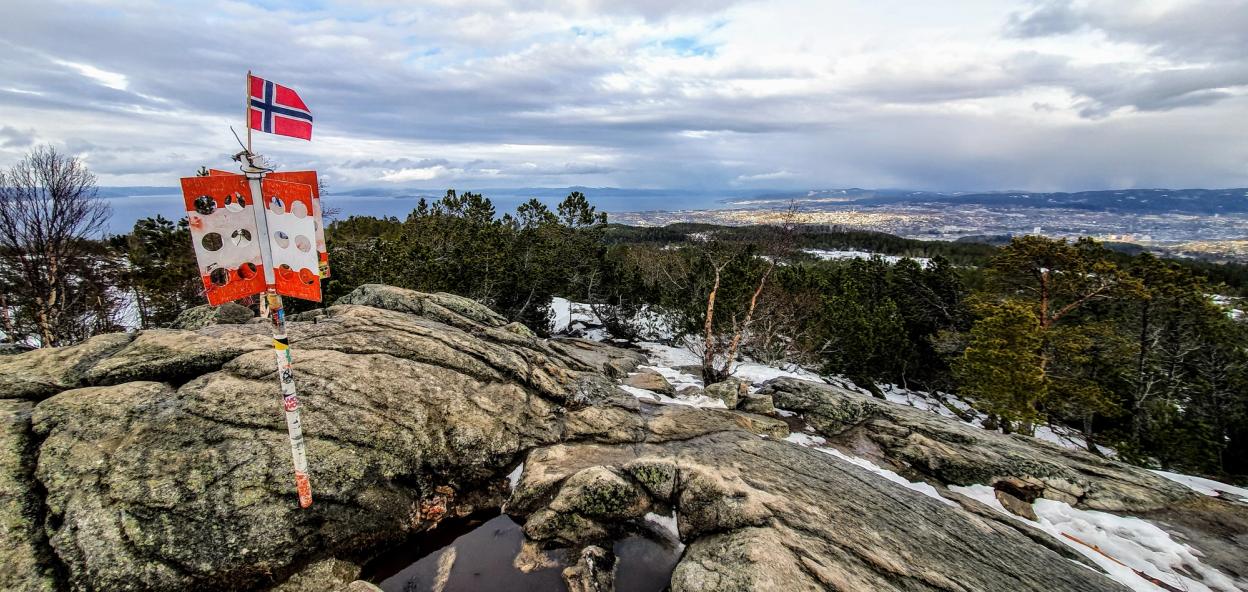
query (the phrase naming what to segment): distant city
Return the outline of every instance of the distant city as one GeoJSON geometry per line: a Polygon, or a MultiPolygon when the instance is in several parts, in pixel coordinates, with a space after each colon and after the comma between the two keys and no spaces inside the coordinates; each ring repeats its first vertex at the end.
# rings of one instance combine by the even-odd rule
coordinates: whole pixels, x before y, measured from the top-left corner
{"type": "MultiPolygon", "coordinates": [[[[650,226],[689,222],[735,225],[776,223],[793,207],[800,223],[885,232],[911,238],[945,240],[1003,240],[1012,235],[1039,234],[1054,237],[1090,236],[1102,241],[1134,244],[1169,255],[1220,260],[1248,260],[1248,189],[1142,189],[1055,193],[1017,192],[951,192],[851,189],[792,191],[708,191],[570,187],[478,190],[493,200],[500,215],[534,197],[551,206],[572,191],[581,191],[615,223],[650,226]]],[[[437,190],[357,189],[327,194],[327,204],[341,210],[340,215],[405,216],[422,196],[431,201],[445,193],[437,190]]],[[[100,189],[114,206],[113,233],[126,232],[137,218],[158,214],[175,219],[181,217],[181,200],[175,188],[112,188],[100,189]]]]}

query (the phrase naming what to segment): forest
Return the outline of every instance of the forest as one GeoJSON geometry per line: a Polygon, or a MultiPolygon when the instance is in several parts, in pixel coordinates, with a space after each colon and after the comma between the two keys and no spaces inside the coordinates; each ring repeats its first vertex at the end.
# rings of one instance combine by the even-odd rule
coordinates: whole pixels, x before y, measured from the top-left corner
{"type": "MultiPolygon", "coordinates": [[[[1162,259],[1146,253],[1127,254],[1089,239],[1070,241],[1031,236],[1015,237],[1005,245],[910,240],[879,233],[791,224],[745,227],[678,224],[654,229],[610,224],[585,195],[573,192],[552,209],[535,199],[503,214],[482,194],[452,191],[431,203],[422,200],[405,219],[351,216],[326,226],[333,275],[324,285],[323,307],[363,283],[383,283],[425,291],[445,291],[473,298],[544,335],[549,330],[551,301],[556,296],[588,304],[615,337],[686,343],[703,357],[702,373],[708,384],[727,377],[738,359],[803,366],[846,376],[875,393],[884,384],[957,395],[989,415],[990,428],[1029,434],[1041,425],[1064,425],[1081,431],[1093,453],[1108,445],[1129,462],[1241,481],[1248,475],[1248,324],[1227,305],[1245,290],[1246,266],[1162,259]],[[852,250],[877,256],[822,259],[819,251],[852,250]]],[[[141,328],[168,327],[182,311],[204,303],[186,223],[157,217],[138,220],[130,233],[98,240],[70,237],[44,250],[56,253],[57,277],[40,272],[17,225],[0,247],[0,319],[7,341],[61,346],[124,327],[123,316],[141,328]]],[[[100,212],[87,208],[78,230],[98,229],[100,212]]],[[[317,304],[292,301],[293,309],[317,304]]]]}

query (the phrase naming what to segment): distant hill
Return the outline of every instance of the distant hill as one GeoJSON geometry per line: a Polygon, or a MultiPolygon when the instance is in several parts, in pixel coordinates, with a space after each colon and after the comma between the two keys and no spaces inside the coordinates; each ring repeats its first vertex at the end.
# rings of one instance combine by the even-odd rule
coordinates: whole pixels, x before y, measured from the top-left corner
{"type": "MultiPolygon", "coordinates": [[[[1060,208],[1123,213],[1248,214],[1248,188],[1208,189],[1130,189],[1051,193],[1015,191],[985,192],[942,192],[859,188],[787,191],[765,190],[739,190],[636,189],[605,187],[520,188],[476,188],[461,185],[460,190],[480,192],[503,203],[534,198],[551,201],[561,198],[574,190],[587,195],[594,204],[608,211],[667,211],[687,209],[715,209],[725,207],[776,207],[793,200],[809,205],[836,205],[872,206],[920,204],[976,205],[990,207],[1015,207],[1060,208]]],[[[397,199],[440,198],[446,190],[387,187],[361,187],[331,191],[332,195],[342,197],[389,197],[397,199]]],[[[107,198],[180,194],[179,187],[99,187],[99,196],[107,198]]]]}
{"type": "Polygon", "coordinates": [[[732,199],[728,203],[738,205],[762,205],[772,202],[785,202],[796,199],[799,203],[822,204],[850,204],[862,206],[920,204],[978,205],[992,207],[1018,207],[1061,208],[1124,213],[1168,213],[1215,214],[1248,213],[1248,188],[1214,189],[1129,189],[1074,192],[1026,192],[1020,191],[969,193],[946,193],[925,191],[879,190],[851,188],[776,193],[742,199],[732,199]]]}

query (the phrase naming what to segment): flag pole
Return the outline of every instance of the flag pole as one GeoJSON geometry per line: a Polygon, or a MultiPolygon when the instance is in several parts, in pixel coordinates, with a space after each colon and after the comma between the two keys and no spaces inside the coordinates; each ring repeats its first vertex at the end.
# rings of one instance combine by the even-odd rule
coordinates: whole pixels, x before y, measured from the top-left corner
{"type": "Polygon", "coordinates": [[[275,260],[269,240],[270,230],[266,213],[271,204],[263,196],[263,179],[266,173],[251,166],[249,161],[250,170],[246,174],[252,196],[252,207],[255,218],[264,277],[267,288],[261,303],[261,313],[270,320],[277,374],[292,456],[294,475],[299,506],[304,509],[312,505],[312,498],[305,444],[301,420],[301,407],[294,378],[290,345],[286,330],[286,320],[282,296],[276,291],[275,260]]]}
{"type": "Polygon", "coordinates": [[[251,115],[250,117],[251,84],[252,74],[249,69],[246,76],[245,93],[245,120],[244,125],[247,132],[247,142],[246,147],[249,158],[252,150],[252,132],[250,124],[251,115]]]}
{"type": "Polygon", "coordinates": [[[271,326],[277,365],[277,371],[291,450],[298,503],[301,508],[309,508],[312,504],[312,498],[306,453],[306,449],[301,422],[301,406],[297,396],[293,373],[289,341],[286,331],[285,315],[282,298],[271,285],[266,292],[264,302],[271,326]]]}

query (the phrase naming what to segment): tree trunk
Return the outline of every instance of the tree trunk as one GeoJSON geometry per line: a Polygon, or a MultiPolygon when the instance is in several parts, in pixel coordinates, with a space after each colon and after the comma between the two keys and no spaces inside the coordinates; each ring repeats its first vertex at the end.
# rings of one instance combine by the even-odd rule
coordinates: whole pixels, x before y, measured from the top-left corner
{"type": "Polygon", "coordinates": [[[761,277],[757,287],[752,296],[748,310],[744,321],[739,330],[735,331],[726,355],[726,360],[723,368],[718,373],[725,377],[731,374],[731,366],[736,356],[738,348],[743,336],[751,325],[759,296],[764,288],[767,280],[775,265],[774,259],[761,277]]]}
{"type": "Polygon", "coordinates": [[[1093,423],[1094,415],[1090,413],[1084,415],[1082,433],[1085,440],[1085,444],[1088,451],[1101,456],[1101,452],[1095,443],[1093,429],[1093,423]]]}
{"type": "Polygon", "coordinates": [[[55,347],[57,344],[48,316],[48,308],[43,303],[40,298],[36,308],[36,318],[41,337],[41,347],[55,347]]]}
{"type": "Polygon", "coordinates": [[[713,327],[714,305],[721,278],[721,269],[716,267],[712,289],[708,295],[704,329],[704,347],[702,369],[704,383],[709,385],[719,381],[714,365],[715,348],[713,327]]]}
{"type": "Polygon", "coordinates": [[[16,330],[9,308],[8,299],[5,294],[0,293],[0,326],[6,334],[6,340],[10,342],[17,342],[18,338],[16,330]]]}
{"type": "Polygon", "coordinates": [[[1134,448],[1139,449],[1143,421],[1142,414],[1145,393],[1146,375],[1145,369],[1149,350],[1149,345],[1148,335],[1151,322],[1151,305],[1146,299],[1141,309],[1139,341],[1138,345],[1139,351],[1137,363],[1136,385],[1131,403],[1130,431],[1130,440],[1134,448]]]}
{"type": "Polygon", "coordinates": [[[1040,274],[1040,321],[1042,329],[1046,329],[1050,326],[1049,309],[1049,270],[1043,270],[1040,274]]]}

